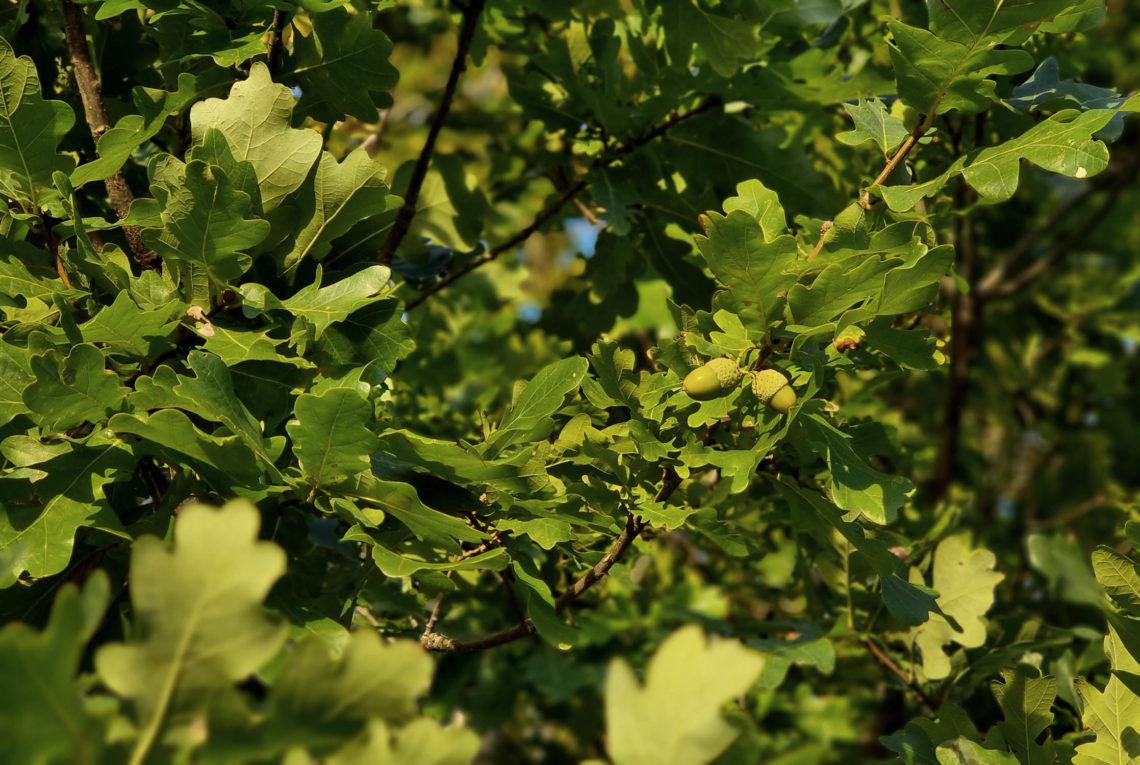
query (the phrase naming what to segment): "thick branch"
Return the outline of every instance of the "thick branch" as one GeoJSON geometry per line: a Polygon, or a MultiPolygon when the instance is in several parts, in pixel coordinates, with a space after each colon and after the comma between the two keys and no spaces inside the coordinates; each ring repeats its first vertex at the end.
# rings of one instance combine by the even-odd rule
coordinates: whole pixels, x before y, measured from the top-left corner
{"type": "MultiPolygon", "coordinates": [[[[936,457],[928,503],[934,505],[944,497],[949,488],[957,455],[971,362],[982,337],[985,303],[976,293],[978,274],[978,243],[977,222],[972,212],[965,212],[956,218],[955,241],[957,273],[969,286],[968,291],[956,290],[952,294],[951,317],[950,365],[939,447],[936,457]]],[[[964,176],[959,176],[954,209],[966,211],[968,204],[977,200],[979,194],[967,184],[964,176]]],[[[974,147],[984,145],[986,133],[986,116],[983,112],[974,118],[974,147]]]]}
{"type": "Polygon", "coordinates": [[[266,64],[271,76],[276,73],[283,41],[284,30],[288,17],[288,12],[281,10],[275,10],[272,21],[272,30],[267,52],[266,64]]]}
{"type": "MultiPolygon", "coordinates": [[[[539,213],[531,223],[500,244],[429,286],[407,303],[406,309],[411,310],[432,295],[442,290],[467,274],[493,260],[501,254],[521,244],[553,217],[568,203],[572,201],[589,185],[587,181],[581,179],[562,194],[556,201],[539,213]]],[[[629,153],[663,135],[671,128],[692,117],[711,109],[722,102],[714,96],[705,99],[692,109],[673,115],[660,125],[635,139],[614,149],[612,154],[600,156],[592,164],[595,168],[613,164],[621,156],[629,153]]]]}
{"type": "MultiPolygon", "coordinates": [[[[953,294],[951,308],[951,335],[949,349],[950,360],[947,387],[939,443],[930,490],[927,500],[932,506],[944,497],[949,487],[957,454],[969,372],[982,317],[982,302],[975,297],[972,286],[970,291],[956,290],[953,294]]],[[[977,238],[976,225],[972,215],[968,214],[957,219],[955,239],[958,273],[967,283],[973,285],[977,251],[977,238]]],[[[956,208],[961,210],[966,201],[965,183],[960,182],[956,208]]]]}
{"type": "MultiPolygon", "coordinates": [[[[101,86],[91,61],[81,12],[72,0],[61,0],[65,32],[70,58],[84,108],[85,116],[98,154],[98,141],[111,127],[110,122],[101,93],[101,86]]],[[[117,216],[122,219],[128,215],[134,197],[121,171],[118,170],[104,181],[109,200],[117,216]]],[[[157,269],[159,262],[157,254],[143,243],[140,228],[136,226],[124,226],[123,231],[135,260],[143,269],[157,269]]]]}
{"type": "Polygon", "coordinates": [[[439,106],[430,126],[427,137],[415,164],[404,197],[404,203],[398,211],[392,227],[378,255],[378,261],[385,265],[390,264],[395,253],[410,227],[416,213],[418,197],[430,165],[436,142],[450,110],[461,75],[466,69],[468,52],[476,31],[478,19],[483,9],[484,0],[471,0],[463,11],[463,21],[459,34],[457,51],[439,106]]]}

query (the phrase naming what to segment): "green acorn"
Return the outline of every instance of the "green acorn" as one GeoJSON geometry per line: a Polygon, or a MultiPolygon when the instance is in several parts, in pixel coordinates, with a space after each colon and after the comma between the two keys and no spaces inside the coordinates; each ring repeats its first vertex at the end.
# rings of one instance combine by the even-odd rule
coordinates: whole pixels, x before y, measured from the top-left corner
{"type": "Polygon", "coordinates": [[[786,414],[796,403],[797,398],[795,392],[786,376],[778,370],[769,368],[753,373],[752,390],[755,396],[763,403],[777,411],[786,414]]]}
{"type": "Polygon", "coordinates": [[[695,400],[702,401],[710,400],[728,395],[738,386],[742,376],[741,370],[735,361],[725,358],[715,358],[686,375],[683,385],[685,393],[695,400]]]}

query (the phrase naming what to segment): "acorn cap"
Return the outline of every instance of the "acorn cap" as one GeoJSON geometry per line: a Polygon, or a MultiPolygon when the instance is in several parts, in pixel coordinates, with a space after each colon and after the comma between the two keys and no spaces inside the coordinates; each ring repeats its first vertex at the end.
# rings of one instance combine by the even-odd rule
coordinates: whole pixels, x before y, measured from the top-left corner
{"type": "Polygon", "coordinates": [[[713,371],[717,376],[721,389],[723,395],[729,393],[739,385],[742,375],[741,370],[736,362],[727,358],[714,358],[708,362],[705,366],[713,371]]]}

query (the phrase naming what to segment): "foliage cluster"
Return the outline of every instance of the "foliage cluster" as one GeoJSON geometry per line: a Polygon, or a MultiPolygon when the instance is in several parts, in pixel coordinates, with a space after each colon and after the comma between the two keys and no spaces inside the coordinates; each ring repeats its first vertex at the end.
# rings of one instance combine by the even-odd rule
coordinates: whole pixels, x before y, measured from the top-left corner
{"type": "Polygon", "coordinates": [[[1134,10],[1105,0],[331,0],[20,0],[0,20],[0,471],[0,739],[5,763],[607,763],[614,765],[893,762],[928,765],[1140,763],[1140,411],[1138,219],[1140,36],[1134,10]],[[681,381],[712,358],[740,365],[720,395],[691,399],[681,381]],[[764,369],[791,383],[795,399],[747,383],[764,369]]]}

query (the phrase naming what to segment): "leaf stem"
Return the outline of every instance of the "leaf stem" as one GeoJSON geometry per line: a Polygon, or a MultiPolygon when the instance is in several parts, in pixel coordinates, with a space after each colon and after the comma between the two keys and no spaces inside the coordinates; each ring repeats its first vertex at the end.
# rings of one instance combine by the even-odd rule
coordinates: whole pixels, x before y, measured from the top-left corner
{"type": "MultiPolygon", "coordinates": [[[[194,633],[193,629],[188,627],[178,641],[171,663],[173,667],[166,675],[163,680],[155,707],[141,737],[133,750],[129,760],[129,765],[142,765],[155,742],[170,704],[173,698],[182,669],[182,665],[189,650],[194,633]]],[[[191,605],[188,624],[195,626],[200,615],[201,601],[197,600],[191,605]]]]}
{"type": "Polygon", "coordinates": [[[47,245],[52,256],[54,267],[62,282],[65,288],[72,289],[72,284],[64,266],[62,259],[59,253],[59,239],[57,235],[50,231],[46,222],[41,214],[41,234],[44,241],[47,245]]]}

